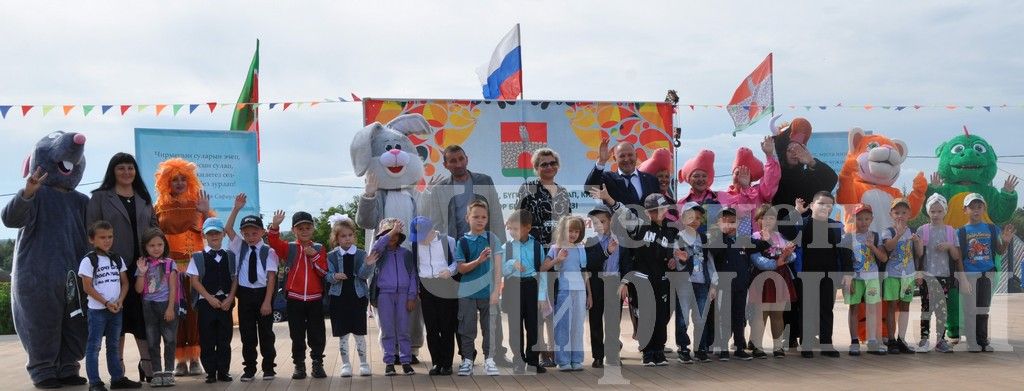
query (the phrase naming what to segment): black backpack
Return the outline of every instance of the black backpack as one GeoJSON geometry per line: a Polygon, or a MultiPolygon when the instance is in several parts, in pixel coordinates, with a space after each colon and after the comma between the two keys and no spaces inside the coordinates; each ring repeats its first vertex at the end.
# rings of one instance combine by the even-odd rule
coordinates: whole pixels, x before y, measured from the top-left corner
{"type": "MultiPolygon", "coordinates": [[[[113,252],[108,252],[107,256],[114,264],[115,268],[119,273],[125,262],[122,257],[113,252]]],[[[93,274],[92,278],[95,278],[96,272],[98,268],[99,256],[95,251],[90,251],[86,256],[90,261],[91,265],[93,269],[93,274]]]]}

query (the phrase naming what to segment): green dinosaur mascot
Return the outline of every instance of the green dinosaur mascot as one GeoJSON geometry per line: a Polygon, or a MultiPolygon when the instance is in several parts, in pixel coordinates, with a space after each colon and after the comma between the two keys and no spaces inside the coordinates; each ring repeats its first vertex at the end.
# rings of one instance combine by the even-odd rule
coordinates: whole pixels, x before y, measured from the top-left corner
{"type": "MultiPolygon", "coordinates": [[[[939,145],[936,150],[936,155],[939,159],[938,172],[933,174],[927,190],[927,196],[936,193],[942,194],[948,201],[949,208],[945,220],[946,224],[958,229],[969,222],[963,207],[963,199],[970,193],[980,193],[987,202],[987,214],[983,217],[983,221],[1001,226],[1010,220],[1017,206],[1018,196],[1015,190],[1018,179],[1011,174],[1005,181],[1001,190],[992,185],[997,169],[997,156],[992,146],[980,136],[972,135],[964,128],[964,134],[955,137],[939,145]]],[[[952,287],[947,302],[947,331],[950,338],[959,337],[963,314],[961,313],[957,288],[952,287]]]]}
{"type": "Polygon", "coordinates": [[[979,193],[984,197],[988,205],[987,214],[983,219],[987,222],[1002,225],[1010,220],[1017,206],[1018,196],[1014,189],[1017,179],[1011,175],[1000,190],[991,185],[997,170],[997,156],[991,145],[981,137],[969,134],[965,126],[964,134],[955,137],[939,145],[936,150],[936,155],[939,159],[938,172],[932,176],[932,183],[928,186],[927,196],[937,192],[946,197],[950,206],[945,222],[955,228],[963,227],[969,220],[962,207],[964,198],[970,193],[979,193]]]}

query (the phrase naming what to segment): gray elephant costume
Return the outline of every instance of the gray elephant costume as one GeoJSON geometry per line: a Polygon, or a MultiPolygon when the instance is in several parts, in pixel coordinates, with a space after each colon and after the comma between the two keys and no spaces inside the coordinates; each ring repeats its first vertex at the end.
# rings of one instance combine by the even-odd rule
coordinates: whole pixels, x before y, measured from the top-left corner
{"type": "Polygon", "coordinates": [[[84,150],[85,136],[75,133],[56,131],[39,140],[25,166],[24,175],[29,176],[38,168],[47,173],[41,187],[31,198],[24,198],[24,190],[19,191],[2,210],[2,221],[6,227],[19,229],[15,246],[12,277],[12,310],[16,331],[28,355],[27,369],[34,383],[78,377],[87,337],[87,325],[77,273],[79,262],[89,249],[85,224],[88,196],[75,190],[81,180],[85,166],[84,150]]]}

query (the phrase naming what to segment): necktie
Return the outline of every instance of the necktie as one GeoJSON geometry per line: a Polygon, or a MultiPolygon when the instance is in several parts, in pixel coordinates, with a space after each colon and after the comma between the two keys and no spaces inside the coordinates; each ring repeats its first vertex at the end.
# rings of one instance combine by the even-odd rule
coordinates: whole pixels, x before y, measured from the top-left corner
{"type": "Polygon", "coordinates": [[[250,246],[249,260],[248,273],[248,279],[250,284],[255,284],[257,277],[257,270],[256,266],[257,260],[256,249],[254,246],[250,246]]]}
{"type": "Polygon", "coordinates": [[[640,202],[643,202],[643,200],[639,200],[640,196],[635,186],[633,185],[632,178],[635,174],[624,175],[624,177],[626,180],[628,190],[631,192],[631,197],[635,195],[640,202]]]}

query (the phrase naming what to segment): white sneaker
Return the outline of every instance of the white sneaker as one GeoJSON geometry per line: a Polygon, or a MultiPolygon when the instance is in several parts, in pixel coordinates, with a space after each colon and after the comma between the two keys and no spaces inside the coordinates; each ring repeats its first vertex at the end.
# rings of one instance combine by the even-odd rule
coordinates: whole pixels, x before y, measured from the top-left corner
{"type": "Polygon", "coordinates": [[[370,366],[367,362],[362,362],[360,365],[360,376],[371,376],[371,371],[370,366]]]}
{"type": "Polygon", "coordinates": [[[930,351],[931,350],[931,346],[929,342],[929,339],[925,338],[920,340],[917,349],[914,350],[919,353],[926,353],[930,351]]]}
{"type": "Polygon", "coordinates": [[[500,374],[500,373],[493,358],[487,358],[485,361],[485,371],[486,375],[491,376],[496,376],[500,374]]]}
{"type": "Polygon", "coordinates": [[[458,372],[458,376],[471,376],[473,369],[473,361],[467,359],[463,359],[462,363],[460,364],[458,372]]]}
{"type": "Polygon", "coordinates": [[[353,376],[352,375],[352,369],[350,364],[346,363],[344,363],[343,365],[342,363],[341,373],[341,377],[345,378],[353,376]]]}

